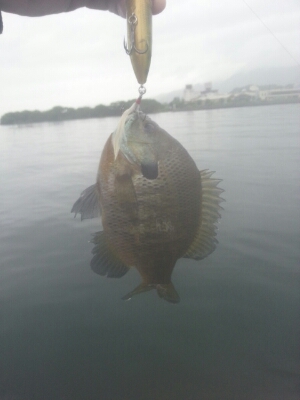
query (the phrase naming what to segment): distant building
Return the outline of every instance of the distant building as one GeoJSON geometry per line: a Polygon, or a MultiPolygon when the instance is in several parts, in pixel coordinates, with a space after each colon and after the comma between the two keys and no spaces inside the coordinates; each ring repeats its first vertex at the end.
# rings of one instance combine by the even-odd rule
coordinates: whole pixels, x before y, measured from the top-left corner
{"type": "Polygon", "coordinates": [[[259,96],[261,100],[268,100],[266,101],[278,100],[282,99],[283,100],[295,100],[300,99],[300,89],[294,88],[286,89],[288,88],[283,88],[281,89],[266,90],[262,90],[259,92],[259,96]]]}
{"type": "Polygon", "coordinates": [[[219,93],[217,89],[212,89],[212,82],[207,82],[204,86],[204,91],[195,91],[191,84],[186,85],[183,95],[183,101],[186,103],[196,103],[200,105],[221,104],[231,103],[235,101],[239,101],[243,103],[260,102],[272,102],[272,101],[276,102],[280,101],[284,102],[289,101],[300,101],[300,88],[294,88],[292,84],[285,87],[276,87],[276,85],[267,86],[261,88],[258,86],[253,84],[240,88],[235,89],[229,93],[219,93]]]}
{"type": "Polygon", "coordinates": [[[193,101],[193,99],[197,96],[197,92],[194,92],[193,87],[191,84],[187,84],[184,90],[183,98],[184,102],[188,103],[189,102],[193,101]]]}
{"type": "Polygon", "coordinates": [[[230,95],[226,93],[224,94],[219,93],[217,89],[212,89],[212,84],[211,82],[207,82],[204,86],[206,88],[202,91],[195,91],[193,90],[193,86],[190,84],[186,85],[184,92],[183,97],[184,102],[187,103],[196,102],[200,104],[208,101],[211,102],[220,102],[220,100],[224,102],[228,99],[230,95]]]}
{"type": "Polygon", "coordinates": [[[263,101],[276,101],[281,100],[285,101],[290,100],[296,100],[300,99],[300,88],[294,88],[291,84],[286,87],[276,87],[274,84],[272,88],[264,88],[266,87],[261,88],[255,85],[248,85],[247,87],[234,89],[231,93],[235,98],[243,95],[253,99],[257,99],[263,101]]]}

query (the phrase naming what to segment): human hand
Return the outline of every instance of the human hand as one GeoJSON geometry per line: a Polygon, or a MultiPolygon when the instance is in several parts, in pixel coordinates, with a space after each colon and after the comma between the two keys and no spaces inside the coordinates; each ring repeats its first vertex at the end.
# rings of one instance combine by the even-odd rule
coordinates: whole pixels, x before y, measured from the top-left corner
{"type": "MultiPolygon", "coordinates": [[[[65,12],[72,11],[78,8],[85,7],[98,10],[108,10],[123,17],[126,15],[125,8],[125,0],[0,0],[0,10],[6,12],[27,16],[40,16],[65,12]]],[[[152,12],[154,15],[163,11],[166,5],[166,0],[152,0],[152,12]]]]}

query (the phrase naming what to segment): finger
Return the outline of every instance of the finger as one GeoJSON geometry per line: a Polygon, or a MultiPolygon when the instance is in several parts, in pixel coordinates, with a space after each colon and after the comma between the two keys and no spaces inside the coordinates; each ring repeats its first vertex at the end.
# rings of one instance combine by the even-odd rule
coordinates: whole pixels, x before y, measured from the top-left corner
{"type": "Polygon", "coordinates": [[[153,15],[159,14],[160,13],[165,9],[166,5],[166,0],[152,0],[152,11],[153,15]]]}
{"type": "MultiPolygon", "coordinates": [[[[107,2],[107,6],[106,9],[107,9],[111,12],[120,16],[124,18],[126,17],[126,0],[112,0],[107,2]]],[[[165,9],[166,5],[166,0],[152,0],[152,14],[155,15],[160,13],[165,9]]],[[[101,6],[99,0],[87,0],[86,3],[86,7],[96,9],[103,9],[102,3],[101,6]]]]}
{"type": "MultiPolygon", "coordinates": [[[[21,15],[32,16],[39,16],[71,11],[84,6],[93,9],[104,10],[108,10],[125,18],[126,14],[125,0],[50,0],[0,0],[0,7],[2,11],[8,12],[21,15]]],[[[152,0],[152,10],[153,16],[163,11],[166,5],[166,0],[152,0]]]]}

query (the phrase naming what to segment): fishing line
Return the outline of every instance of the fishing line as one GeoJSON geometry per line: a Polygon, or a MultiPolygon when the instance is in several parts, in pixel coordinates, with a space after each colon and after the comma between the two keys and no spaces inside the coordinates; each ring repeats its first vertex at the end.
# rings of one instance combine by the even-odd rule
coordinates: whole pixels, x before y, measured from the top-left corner
{"type": "Polygon", "coordinates": [[[296,63],[299,67],[300,65],[300,64],[298,60],[293,56],[285,46],[279,39],[265,23],[259,16],[251,7],[245,0],[242,0],[244,3],[257,18],[271,34],[277,41],[281,46],[290,56],[296,63]]]}

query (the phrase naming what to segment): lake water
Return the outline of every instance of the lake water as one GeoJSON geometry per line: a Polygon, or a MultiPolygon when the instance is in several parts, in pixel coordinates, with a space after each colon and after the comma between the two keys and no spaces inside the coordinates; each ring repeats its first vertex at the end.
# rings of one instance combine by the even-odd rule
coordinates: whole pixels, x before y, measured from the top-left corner
{"type": "Polygon", "coordinates": [[[225,189],[222,217],[218,233],[219,244],[215,252],[200,262],[183,259],[179,260],[173,273],[173,282],[181,297],[180,305],[172,305],[160,299],[153,290],[125,302],[120,299],[141,281],[134,269],[120,279],[103,278],[93,273],[89,267],[92,245],[89,241],[93,232],[100,230],[100,219],[82,221],[73,218],[70,209],[82,190],[94,182],[101,152],[108,135],[115,129],[118,119],[112,118],[7,127],[0,127],[0,368],[0,400],[9,400],[245,400],[300,400],[300,201],[299,179],[300,163],[300,104],[156,114],[151,117],[185,146],[201,169],[216,170],[215,177],[224,179],[220,186],[225,189]]]}

